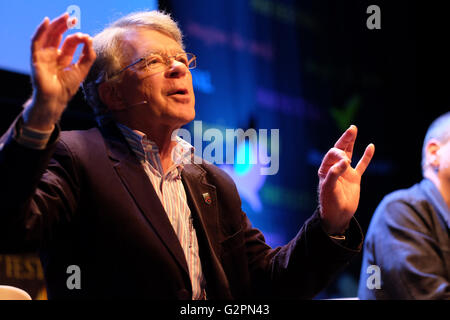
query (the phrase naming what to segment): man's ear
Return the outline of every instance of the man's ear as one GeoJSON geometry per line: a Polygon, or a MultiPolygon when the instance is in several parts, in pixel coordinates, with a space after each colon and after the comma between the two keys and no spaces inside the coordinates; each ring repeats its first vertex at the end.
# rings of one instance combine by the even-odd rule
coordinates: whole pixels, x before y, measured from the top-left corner
{"type": "Polygon", "coordinates": [[[426,150],[426,164],[432,168],[436,170],[438,170],[440,163],[440,155],[439,151],[441,147],[440,143],[436,139],[432,139],[427,143],[426,150]]]}
{"type": "Polygon", "coordinates": [[[125,103],[124,105],[123,100],[120,93],[115,84],[116,83],[110,82],[103,82],[99,85],[98,90],[99,96],[102,102],[112,111],[116,111],[123,110],[125,107],[125,103]]]}

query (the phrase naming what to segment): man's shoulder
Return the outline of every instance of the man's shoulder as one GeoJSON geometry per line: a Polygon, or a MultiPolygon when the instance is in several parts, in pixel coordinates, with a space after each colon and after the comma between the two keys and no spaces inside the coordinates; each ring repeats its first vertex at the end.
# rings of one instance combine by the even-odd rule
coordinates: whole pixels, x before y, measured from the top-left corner
{"type": "Polygon", "coordinates": [[[86,130],[73,130],[61,131],[59,138],[57,142],[55,151],[55,155],[61,155],[70,154],[74,157],[81,159],[88,159],[95,155],[100,153],[105,154],[105,142],[103,136],[98,128],[94,127],[86,130]]]}
{"type": "Polygon", "coordinates": [[[371,224],[378,227],[385,226],[388,228],[393,228],[396,226],[401,226],[413,228],[417,228],[419,225],[423,227],[429,226],[431,223],[433,212],[432,205],[421,187],[421,183],[418,183],[408,188],[396,190],[385,196],[376,209],[371,224]]]}
{"type": "Polygon", "coordinates": [[[71,149],[89,148],[89,149],[97,147],[99,143],[103,143],[102,135],[99,129],[95,127],[89,129],[83,130],[73,130],[61,131],[60,136],[59,142],[71,149]]]}
{"type": "Polygon", "coordinates": [[[403,203],[410,206],[415,207],[422,202],[427,200],[426,196],[421,188],[420,183],[416,183],[410,187],[396,190],[386,195],[380,203],[379,207],[384,207],[389,206],[396,203],[403,203]]]}
{"type": "Polygon", "coordinates": [[[93,127],[93,128],[82,130],[67,130],[61,131],[61,136],[60,134],[61,139],[65,142],[84,141],[84,142],[101,138],[101,134],[99,129],[97,127],[93,127]]]}

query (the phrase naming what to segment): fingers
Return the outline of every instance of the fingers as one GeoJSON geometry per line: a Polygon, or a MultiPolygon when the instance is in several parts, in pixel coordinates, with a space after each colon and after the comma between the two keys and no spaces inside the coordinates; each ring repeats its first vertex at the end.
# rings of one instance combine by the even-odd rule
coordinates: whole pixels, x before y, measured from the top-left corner
{"type": "Polygon", "coordinates": [[[74,17],[70,19],[68,19],[67,23],[68,29],[70,29],[74,27],[77,23],[77,19],[74,17]]]}
{"type": "Polygon", "coordinates": [[[344,160],[350,163],[350,159],[348,158],[346,153],[344,151],[337,148],[331,148],[324,157],[324,158],[318,172],[319,176],[320,177],[324,178],[327,174],[331,167],[340,161],[344,160]]]}
{"type": "Polygon", "coordinates": [[[83,73],[87,74],[92,65],[96,58],[96,54],[93,47],[93,40],[90,36],[85,42],[83,49],[82,55],[79,60],[78,63],[79,67],[83,73]]]}
{"type": "Polygon", "coordinates": [[[68,16],[67,12],[51,22],[49,21],[48,17],[45,17],[42,23],[38,27],[35,33],[32,38],[32,53],[40,49],[47,47],[53,47],[57,48],[62,38],[63,33],[68,30],[67,22],[68,16]]]}
{"type": "Polygon", "coordinates": [[[67,21],[69,16],[68,13],[65,13],[60,16],[52,21],[49,26],[47,31],[46,38],[46,42],[45,46],[48,47],[55,47],[55,48],[59,47],[60,41],[61,43],[63,33],[67,31],[68,30],[68,26],[67,21]]]}
{"type": "Polygon", "coordinates": [[[373,156],[375,151],[375,147],[373,144],[369,144],[366,149],[363,156],[358,163],[355,169],[361,177],[363,173],[364,173],[368,166],[373,156]]]}
{"type": "Polygon", "coordinates": [[[353,125],[351,125],[342,135],[335,144],[334,147],[342,150],[346,152],[348,157],[351,159],[352,158],[353,148],[356,139],[357,133],[357,127],[353,125]]]}
{"type": "Polygon", "coordinates": [[[350,163],[347,159],[343,159],[333,165],[329,170],[323,184],[323,187],[326,188],[329,186],[334,186],[336,183],[339,177],[346,171],[350,164],[350,163]]]}
{"type": "MultiPolygon", "coordinates": [[[[92,47],[92,43],[91,39],[88,34],[77,33],[68,36],[65,40],[62,46],[59,59],[59,63],[63,68],[68,66],[72,62],[74,54],[79,44],[84,43],[85,47],[89,42],[92,47]]],[[[84,54],[84,49],[83,52],[84,54]]]]}
{"type": "Polygon", "coordinates": [[[80,43],[84,44],[82,53],[77,63],[76,63],[83,74],[86,75],[95,60],[96,56],[95,52],[93,48],[93,39],[87,34],[78,33],[69,36],[66,38],[62,46],[60,56],[58,62],[60,67],[64,68],[68,66],[72,63],[73,57],[77,48],[80,43]]]}
{"type": "MultiPolygon", "coordinates": [[[[327,177],[329,171],[337,164],[343,161],[347,162],[349,164],[351,163],[351,159],[348,157],[346,152],[340,149],[336,148],[331,148],[324,157],[324,158],[318,172],[319,175],[322,179],[327,177]]],[[[370,163],[375,151],[375,145],[371,144],[367,146],[367,147],[362,157],[356,166],[355,171],[361,176],[365,171],[370,163]]]]}
{"type": "Polygon", "coordinates": [[[46,16],[40,25],[39,25],[32,38],[32,50],[33,52],[41,48],[45,39],[45,32],[47,29],[49,24],[49,20],[46,16]]]}

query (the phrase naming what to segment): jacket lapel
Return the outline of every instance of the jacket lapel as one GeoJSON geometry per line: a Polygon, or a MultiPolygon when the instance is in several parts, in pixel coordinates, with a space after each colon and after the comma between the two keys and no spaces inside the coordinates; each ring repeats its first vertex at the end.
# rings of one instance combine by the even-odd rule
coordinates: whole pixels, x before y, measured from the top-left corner
{"type": "Polygon", "coordinates": [[[121,180],[148,222],[164,244],[184,271],[189,280],[189,273],[187,264],[182,247],[166,213],[144,169],[132,152],[129,148],[119,129],[111,123],[100,128],[104,136],[107,146],[107,150],[111,159],[115,162],[114,168],[121,180]]]}
{"type": "Polygon", "coordinates": [[[186,164],[182,172],[182,179],[191,211],[194,217],[194,223],[199,243],[199,253],[203,268],[203,272],[206,278],[207,294],[209,298],[218,299],[232,299],[228,281],[219,259],[221,251],[220,240],[221,233],[219,229],[219,211],[216,190],[215,186],[207,183],[205,175],[206,171],[199,166],[194,164],[186,164]]]}

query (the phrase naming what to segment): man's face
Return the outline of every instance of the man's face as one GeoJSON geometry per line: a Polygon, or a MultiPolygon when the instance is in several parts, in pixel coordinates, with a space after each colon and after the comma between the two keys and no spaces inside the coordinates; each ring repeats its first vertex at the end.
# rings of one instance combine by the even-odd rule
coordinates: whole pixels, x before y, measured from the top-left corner
{"type": "MultiPolygon", "coordinates": [[[[170,66],[153,70],[145,68],[145,64],[140,63],[125,70],[121,76],[121,80],[117,87],[122,106],[117,114],[122,114],[126,113],[125,118],[141,122],[143,116],[148,121],[171,127],[179,127],[193,120],[195,116],[195,98],[192,83],[192,75],[186,65],[173,59],[170,66]]],[[[126,33],[123,44],[126,56],[125,66],[151,53],[160,53],[168,56],[172,56],[183,51],[181,46],[172,38],[155,30],[136,28],[126,33]]]]}
{"type": "Polygon", "coordinates": [[[450,139],[448,139],[445,143],[441,144],[440,147],[438,151],[439,163],[439,177],[441,180],[444,179],[449,183],[450,183],[450,139]]]}

